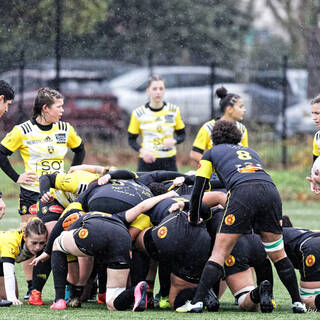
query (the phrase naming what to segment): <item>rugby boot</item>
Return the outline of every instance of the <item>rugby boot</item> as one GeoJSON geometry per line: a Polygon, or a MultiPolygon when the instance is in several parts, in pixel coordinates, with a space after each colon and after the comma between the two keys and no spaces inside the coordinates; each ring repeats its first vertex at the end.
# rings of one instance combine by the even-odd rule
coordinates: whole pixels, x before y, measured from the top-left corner
{"type": "Polygon", "coordinates": [[[42,292],[39,291],[35,289],[32,290],[29,300],[28,301],[29,306],[30,305],[44,305],[44,303],[41,297],[42,292]]]}
{"type": "Polygon", "coordinates": [[[193,305],[189,299],[184,305],[176,309],[176,312],[183,313],[189,312],[192,313],[199,313],[203,312],[203,302],[199,301],[194,304],[193,305]]]}
{"type": "Polygon", "coordinates": [[[4,300],[0,299],[0,307],[7,307],[12,305],[12,302],[7,300],[4,300]]]}
{"type": "Polygon", "coordinates": [[[216,295],[213,290],[214,289],[210,289],[207,296],[206,296],[204,300],[204,304],[207,308],[208,311],[213,312],[217,312],[219,309],[219,301],[216,295]]]}
{"type": "Polygon", "coordinates": [[[304,304],[301,302],[294,302],[292,305],[292,309],[293,313],[306,313],[307,311],[305,304],[304,304]]]}
{"type": "Polygon", "coordinates": [[[66,301],[66,305],[69,307],[74,308],[80,308],[81,306],[80,298],[78,297],[71,298],[71,297],[66,301]]]}
{"type": "Polygon", "coordinates": [[[66,303],[64,299],[59,299],[58,301],[54,302],[53,303],[50,307],[50,309],[55,310],[63,310],[67,308],[67,307],[66,303]]]}
{"type": "Polygon", "coordinates": [[[29,299],[31,295],[32,289],[28,289],[28,290],[25,296],[24,295],[24,300],[29,300],[29,299]]]}
{"type": "Polygon", "coordinates": [[[134,290],[134,306],[132,310],[133,311],[135,312],[142,311],[146,310],[147,306],[147,292],[148,286],[147,282],[143,281],[140,281],[136,286],[134,290]]]}
{"type": "Polygon", "coordinates": [[[106,293],[98,293],[97,298],[97,303],[100,304],[106,304],[106,293]]]}
{"type": "Polygon", "coordinates": [[[164,297],[160,296],[159,303],[159,308],[162,309],[170,309],[171,307],[169,302],[169,298],[168,296],[164,297]]]}
{"type": "Polygon", "coordinates": [[[260,304],[260,308],[262,313],[271,313],[273,310],[274,309],[272,301],[273,296],[272,293],[272,287],[269,281],[267,280],[265,280],[261,282],[259,286],[260,304]]]}

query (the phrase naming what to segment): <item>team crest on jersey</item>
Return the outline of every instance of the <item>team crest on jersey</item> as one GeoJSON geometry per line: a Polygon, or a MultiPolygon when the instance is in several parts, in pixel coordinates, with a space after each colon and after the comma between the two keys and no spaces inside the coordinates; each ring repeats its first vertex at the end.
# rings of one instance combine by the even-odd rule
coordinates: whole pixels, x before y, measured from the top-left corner
{"type": "Polygon", "coordinates": [[[41,210],[42,214],[46,215],[45,214],[49,211],[48,210],[47,206],[44,206],[44,208],[43,206],[41,210]]]}
{"type": "Polygon", "coordinates": [[[229,226],[231,226],[235,221],[235,216],[232,214],[230,214],[226,216],[225,220],[225,224],[229,226]]]}
{"type": "Polygon", "coordinates": [[[62,144],[67,142],[66,139],[66,134],[64,133],[57,133],[59,134],[55,134],[56,140],[56,141],[58,144],[62,144]]]}
{"type": "Polygon", "coordinates": [[[87,237],[88,235],[88,230],[84,228],[80,230],[78,234],[79,236],[79,238],[83,239],[87,237]]]}
{"type": "Polygon", "coordinates": [[[234,265],[235,263],[235,257],[231,255],[225,260],[225,265],[228,267],[230,267],[234,265]]]}
{"type": "Polygon", "coordinates": [[[23,205],[21,209],[22,213],[25,214],[27,213],[27,206],[23,205]]]}
{"type": "Polygon", "coordinates": [[[168,230],[167,232],[167,227],[164,226],[162,227],[158,230],[157,234],[159,238],[165,238],[167,234],[168,230]]]}
{"type": "Polygon", "coordinates": [[[48,146],[48,153],[51,154],[54,152],[54,147],[52,146],[48,146]]]}
{"type": "Polygon", "coordinates": [[[29,211],[30,214],[35,215],[37,212],[37,205],[35,204],[31,206],[30,206],[28,211],[29,211]]]}
{"type": "Polygon", "coordinates": [[[307,267],[312,267],[315,263],[316,259],[314,255],[310,254],[312,255],[308,255],[305,260],[305,263],[307,267]]]}

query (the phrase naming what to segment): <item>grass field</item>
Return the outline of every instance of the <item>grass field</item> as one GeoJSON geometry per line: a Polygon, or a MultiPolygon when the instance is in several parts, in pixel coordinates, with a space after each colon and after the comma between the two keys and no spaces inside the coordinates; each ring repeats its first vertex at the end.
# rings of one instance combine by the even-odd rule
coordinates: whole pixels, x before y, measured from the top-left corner
{"type": "MultiPolygon", "coordinates": [[[[49,310],[49,306],[54,298],[53,282],[51,276],[44,289],[43,296],[46,305],[40,307],[24,305],[22,306],[12,306],[9,308],[0,308],[0,319],[66,319],[70,320],[89,319],[99,319],[103,318],[112,319],[208,319],[267,319],[297,319],[302,317],[304,319],[314,319],[315,315],[312,311],[305,315],[295,315],[291,313],[289,296],[275,273],[275,296],[278,307],[272,314],[248,313],[241,312],[233,303],[234,299],[228,290],[221,299],[221,305],[219,313],[187,314],[179,314],[172,311],[153,311],[149,310],[143,313],[121,312],[111,312],[107,310],[105,306],[98,305],[95,303],[84,303],[80,309],[69,309],[62,311],[49,310]]],[[[295,226],[317,229],[320,229],[320,220],[318,216],[319,203],[315,202],[300,202],[292,201],[284,203],[284,213],[290,215],[295,226]]],[[[19,217],[16,210],[18,200],[6,199],[7,211],[5,216],[0,222],[0,229],[5,230],[12,228],[16,228],[19,224],[19,217]]],[[[16,272],[18,280],[21,298],[26,293],[26,284],[21,264],[16,264],[16,272]]]]}

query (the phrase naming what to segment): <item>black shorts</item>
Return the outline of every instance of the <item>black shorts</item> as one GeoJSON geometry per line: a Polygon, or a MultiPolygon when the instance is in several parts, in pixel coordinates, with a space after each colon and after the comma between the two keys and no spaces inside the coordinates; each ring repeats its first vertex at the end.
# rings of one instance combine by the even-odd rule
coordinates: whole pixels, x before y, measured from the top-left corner
{"type": "Polygon", "coordinates": [[[58,221],[61,215],[64,210],[64,208],[56,199],[51,202],[47,204],[45,204],[40,201],[38,201],[37,208],[38,209],[37,213],[37,217],[39,218],[45,223],[53,221],[58,221]]]}
{"type": "Polygon", "coordinates": [[[29,214],[36,215],[37,213],[37,201],[38,201],[40,197],[40,193],[34,192],[20,187],[19,203],[19,207],[18,211],[20,215],[25,215],[29,214]]]}
{"type": "Polygon", "coordinates": [[[172,156],[174,157],[164,158],[156,158],[155,162],[151,163],[148,163],[144,162],[142,158],[139,158],[138,163],[138,167],[137,171],[142,172],[148,172],[156,170],[176,171],[178,171],[176,161],[176,156],[172,156]]]}
{"type": "Polygon", "coordinates": [[[253,181],[242,183],[233,188],[228,195],[223,219],[220,226],[219,231],[221,233],[242,234],[251,233],[253,229],[256,233],[267,232],[278,234],[282,234],[282,204],[278,190],[272,183],[255,180],[253,181]]]}
{"type": "Polygon", "coordinates": [[[320,237],[312,237],[304,241],[300,247],[300,251],[302,254],[301,268],[299,268],[300,273],[301,277],[301,281],[320,281],[320,262],[319,264],[320,258],[320,237]]]}
{"type": "Polygon", "coordinates": [[[96,198],[91,201],[89,201],[88,207],[88,211],[96,211],[114,214],[121,212],[126,211],[133,207],[133,205],[129,203],[113,198],[103,197],[98,197],[100,198],[96,198]]]}
{"type": "Polygon", "coordinates": [[[264,263],[264,262],[267,257],[264,247],[258,235],[251,234],[243,235],[237,242],[232,251],[230,255],[225,261],[224,267],[225,269],[226,277],[237,273],[245,271],[252,267],[258,266],[264,263]]]}
{"type": "Polygon", "coordinates": [[[184,212],[177,214],[172,214],[165,218],[158,227],[155,227],[146,232],[144,239],[146,249],[149,255],[154,259],[169,266],[173,274],[189,282],[198,283],[200,279],[203,268],[210,255],[211,249],[211,239],[205,228],[202,226],[193,226],[188,223],[186,214],[184,212]]]}
{"type": "Polygon", "coordinates": [[[127,229],[125,227],[115,223],[109,222],[108,220],[96,218],[91,218],[80,222],[76,221],[69,230],[75,229],[74,234],[75,243],[82,252],[88,255],[93,256],[98,259],[110,268],[118,269],[125,268],[129,268],[131,263],[132,249],[130,236],[127,229]]]}

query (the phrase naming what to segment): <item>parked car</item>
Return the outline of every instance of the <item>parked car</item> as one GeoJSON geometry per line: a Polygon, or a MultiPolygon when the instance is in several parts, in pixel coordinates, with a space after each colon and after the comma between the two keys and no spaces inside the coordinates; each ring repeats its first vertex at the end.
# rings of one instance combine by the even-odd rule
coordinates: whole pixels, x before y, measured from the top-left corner
{"type": "MultiPolygon", "coordinates": [[[[295,135],[304,134],[314,134],[318,130],[312,119],[310,100],[304,98],[302,101],[294,105],[287,109],[285,113],[286,119],[287,136],[290,137],[295,135]]],[[[282,117],[279,118],[276,124],[276,132],[280,137],[282,130],[282,117]]]]}
{"type": "MultiPolygon", "coordinates": [[[[203,66],[157,66],[152,69],[154,74],[159,74],[165,79],[166,91],[164,99],[180,107],[182,117],[185,123],[196,125],[200,125],[211,118],[211,88],[209,84],[210,74],[210,68],[203,66]]],[[[129,113],[135,108],[147,102],[147,98],[146,89],[148,85],[148,79],[151,71],[147,68],[137,68],[111,80],[106,85],[113,94],[117,96],[120,106],[129,113]]],[[[236,93],[242,96],[248,109],[250,110],[251,100],[246,90],[246,85],[234,83],[234,73],[228,70],[217,68],[215,72],[216,85],[214,86],[214,90],[223,84],[228,91],[236,93]]],[[[215,97],[215,109],[218,114],[218,99],[215,97]]]]}
{"type": "MultiPolygon", "coordinates": [[[[282,90],[283,76],[280,71],[260,71],[250,79],[247,90],[249,95],[252,97],[252,120],[274,126],[277,122],[281,112],[283,101],[283,94],[282,90]]],[[[306,98],[307,76],[307,70],[289,69],[287,72],[287,89],[288,97],[287,95],[288,108],[298,103],[302,99],[306,98]]]]}

